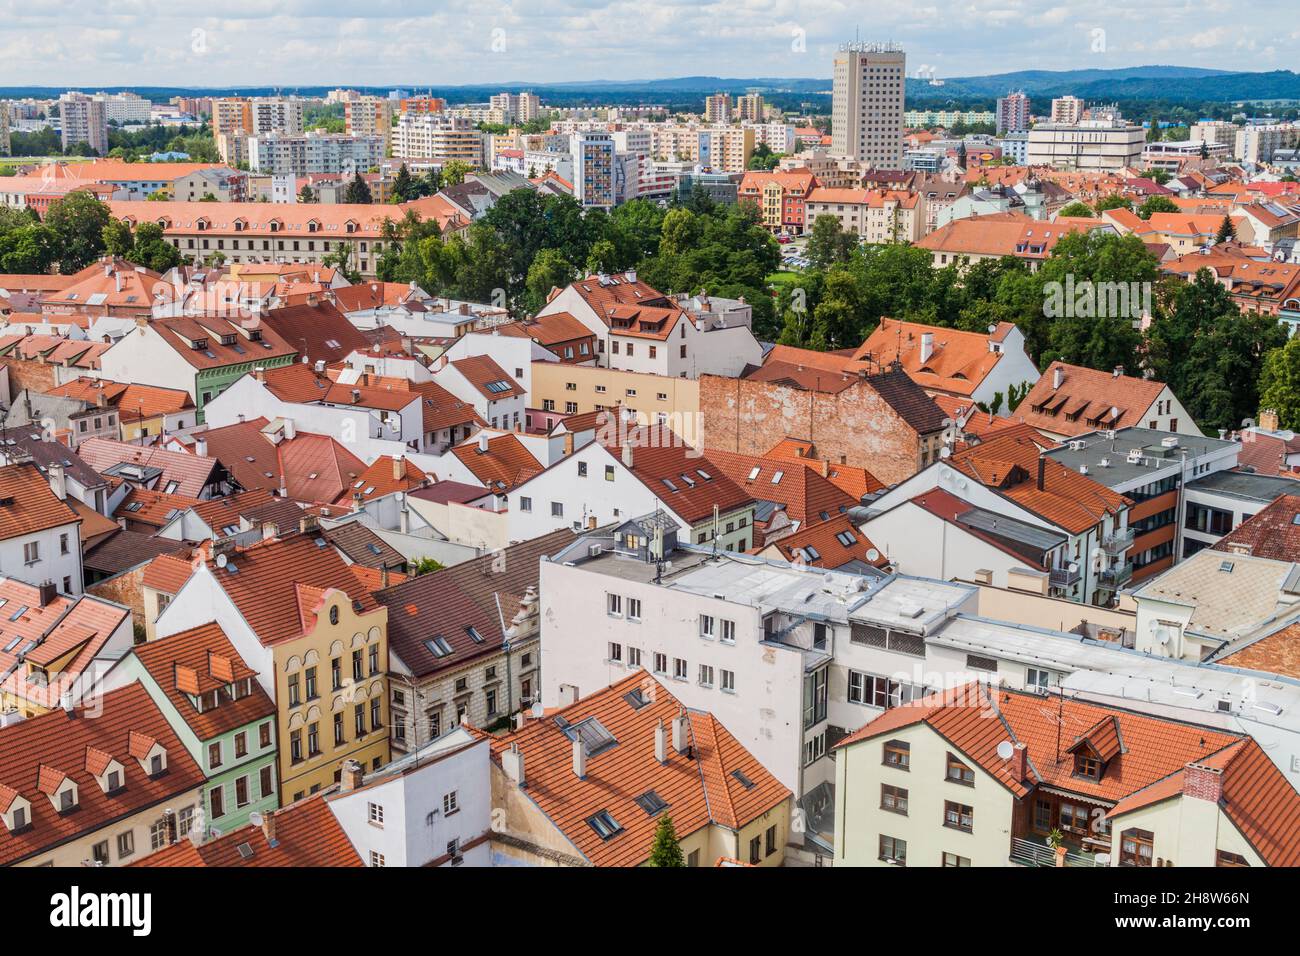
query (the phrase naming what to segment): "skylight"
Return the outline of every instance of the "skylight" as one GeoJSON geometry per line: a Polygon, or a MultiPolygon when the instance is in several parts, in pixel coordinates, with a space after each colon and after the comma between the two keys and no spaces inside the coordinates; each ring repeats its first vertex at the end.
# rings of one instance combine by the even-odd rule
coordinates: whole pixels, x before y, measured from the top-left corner
{"type": "Polygon", "coordinates": [[[425,641],[425,645],[428,650],[437,657],[444,657],[452,654],[452,649],[443,636],[438,635],[433,638],[425,641]]]}
{"type": "Polygon", "coordinates": [[[753,781],[748,778],[741,770],[737,769],[732,771],[732,776],[747,790],[753,789],[755,785],[753,781]]]}
{"type": "Polygon", "coordinates": [[[751,481],[755,479],[759,474],[761,470],[761,466],[754,466],[749,473],[747,480],[751,481]]]}
{"type": "Polygon", "coordinates": [[[595,716],[571,724],[563,722],[563,718],[557,718],[557,725],[570,740],[580,739],[588,756],[594,756],[616,745],[618,741],[595,716]]]}
{"type": "Polygon", "coordinates": [[[635,798],[635,802],[650,816],[654,816],[666,809],[668,805],[659,794],[653,790],[651,790],[635,798]]]}
{"type": "Polygon", "coordinates": [[[602,810],[587,819],[586,823],[604,840],[608,840],[623,829],[607,810],[602,810]]]}
{"type": "Polygon", "coordinates": [[[771,480],[771,484],[778,484],[783,477],[784,473],[783,471],[776,471],[773,476],[771,480]]]}

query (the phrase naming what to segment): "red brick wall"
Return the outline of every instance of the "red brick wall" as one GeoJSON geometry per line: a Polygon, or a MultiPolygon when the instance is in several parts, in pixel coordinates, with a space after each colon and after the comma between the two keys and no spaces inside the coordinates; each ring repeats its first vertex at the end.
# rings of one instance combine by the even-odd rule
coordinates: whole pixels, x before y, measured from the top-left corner
{"type": "Polygon", "coordinates": [[[141,567],[100,582],[86,589],[88,593],[123,605],[131,609],[134,624],[142,627],[146,624],[142,596],[141,583],[145,565],[141,567]]]}
{"type": "Polygon", "coordinates": [[[31,361],[6,359],[4,363],[9,369],[10,392],[12,396],[27,388],[37,392],[47,392],[57,386],[55,375],[56,365],[31,361]]]}
{"type": "Polygon", "coordinates": [[[755,455],[764,454],[785,437],[812,440],[818,458],[865,468],[887,485],[903,480],[919,471],[920,438],[870,386],[860,380],[838,394],[814,392],[770,383],[705,375],[700,378],[699,393],[703,447],[755,455]]]}

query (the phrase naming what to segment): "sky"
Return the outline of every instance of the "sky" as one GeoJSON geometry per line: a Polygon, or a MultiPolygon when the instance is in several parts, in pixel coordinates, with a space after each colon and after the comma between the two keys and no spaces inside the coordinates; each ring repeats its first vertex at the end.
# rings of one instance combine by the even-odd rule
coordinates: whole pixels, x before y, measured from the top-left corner
{"type": "Polygon", "coordinates": [[[1079,69],[1161,64],[1240,70],[1296,69],[1300,62],[1300,21],[1295,0],[777,0],[347,0],[36,0],[0,0],[0,86],[412,86],[643,79],[703,75],[731,77],[830,77],[832,52],[844,40],[892,40],[904,44],[910,72],[925,68],[942,78],[1026,69],[1079,69]]]}

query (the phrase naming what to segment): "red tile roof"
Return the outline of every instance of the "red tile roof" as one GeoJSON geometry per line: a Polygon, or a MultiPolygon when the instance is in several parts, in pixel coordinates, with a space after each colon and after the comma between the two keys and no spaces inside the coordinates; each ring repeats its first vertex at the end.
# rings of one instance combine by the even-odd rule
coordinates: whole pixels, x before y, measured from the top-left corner
{"type": "Polygon", "coordinates": [[[665,425],[650,425],[600,431],[596,438],[608,452],[621,460],[628,454],[631,458],[630,472],[678,516],[692,525],[711,516],[716,505],[721,515],[752,504],[753,496],[734,482],[704,454],[689,445],[665,425]]]}
{"type": "Polygon", "coordinates": [[[159,807],[165,801],[190,793],[205,782],[205,777],[142,685],[137,682],[100,696],[90,711],[84,706],[75,707],[70,715],[60,708],[0,730],[0,784],[29,800],[31,827],[15,834],[0,826],[0,864],[10,864],[36,857],[42,852],[91,833],[149,807],[159,807]],[[113,756],[123,766],[124,786],[108,795],[85,767],[88,747],[113,756]],[[51,774],[71,777],[78,786],[79,808],[74,812],[58,814],[40,785],[51,774]],[[151,778],[134,758],[139,751],[131,742],[145,738],[155,741],[166,750],[166,772],[151,778]]]}
{"type": "Polygon", "coordinates": [[[989,350],[989,334],[963,331],[882,317],[880,324],[855,352],[853,358],[859,361],[871,361],[878,367],[884,367],[897,359],[911,378],[924,388],[964,395],[971,395],[992,371],[1004,354],[989,350]],[[922,362],[922,342],[925,335],[931,335],[931,354],[922,362]]]}
{"type": "Polygon", "coordinates": [[[784,506],[787,515],[792,521],[805,523],[823,520],[857,504],[858,500],[815,470],[819,463],[815,460],[804,467],[799,463],[747,455],[738,453],[706,449],[705,454],[710,462],[755,500],[771,501],[784,506]]]}
{"type": "Polygon", "coordinates": [[[380,456],[360,474],[336,500],[336,504],[347,504],[355,500],[368,501],[401,491],[406,491],[420,488],[433,481],[431,476],[404,458],[394,458],[390,456],[380,456]]]}
{"type": "Polygon", "coordinates": [[[1145,416],[1165,387],[1162,382],[1057,362],[1053,362],[1016,409],[1016,417],[1033,426],[1052,433],[1073,436],[1102,428],[1117,429],[1145,425],[1145,416]],[[1062,379],[1059,389],[1052,387],[1057,369],[1061,369],[1062,379]]]}
{"type": "Polygon", "coordinates": [[[486,451],[481,450],[481,441],[486,432],[479,436],[453,448],[452,452],[486,488],[497,494],[504,493],[543,470],[543,466],[513,433],[507,433],[488,438],[486,451]]]}
{"type": "Polygon", "coordinates": [[[34,463],[24,462],[0,467],[0,541],[66,525],[79,524],[81,520],[67,501],[59,499],[51,489],[49,483],[34,463]]]}
{"type": "Polygon", "coordinates": [[[94,436],[83,442],[77,448],[78,455],[95,470],[102,473],[114,465],[126,463],[163,470],[153,489],[167,493],[194,498],[200,498],[207,485],[213,481],[218,464],[215,458],[154,447],[138,445],[94,436]]]}
{"type": "Polygon", "coordinates": [[[1297,484],[1297,494],[1285,494],[1275,499],[1263,509],[1245,521],[1229,534],[1220,539],[1213,547],[1222,551],[1234,551],[1282,561],[1295,561],[1300,554],[1300,499],[1300,484],[1297,484]]]}
{"type": "Polygon", "coordinates": [[[201,742],[205,741],[275,714],[275,705],[256,680],[252,680],[252,693],[235,700],[225,700],[218,706],[200,711],[193,706],[189,695],[206,695],[232,683],[254,678],[256,673],[243,660],[218,623],[212,622],[134,647],[131,651],[201,742]]]}
{"type": "Polygon", "coordinates": [[[855,526],[846,513],[807,525],[791,535],[772,542],[785,560],[805,563],[810,566],[833,570],[855,561],[871,566],[883,568],[890,564],[887,556],[869,540],[863,532],[855,526]]]}
{"type": "Polygon", "coordinates": [[[450,364],[472,385],[479,391],[482,396],[491,400],[499,400],[524,395],[524,388],[493,359],[485,354],[453,360],[450,364]],[[505,387],[495,391],[488,388],[489,385],[499,383],[505,387]]]}
{"type": "Polygon", "coordinates": [[[185,838],[132,864],[136,866],[159,867],[359,867],[365,865],[321,793],[267,813],[274,826],[274,840],[268,840],[266,827],[249,824],[197,846],[185,838]]]}
{"type": "Polygon", "coordinates": [[[641,671],[504,736],[492,738],[492,757],[499,765],[502,753],[516,745],[524,757],[525,795],[587,860],[597,866],[638,866],[648,859],[659,820],[636,803],[636,798],[652,790],[664,801],[680,839],[712,824],[737,831],[790,798],[791,793],[710,714],[694,710],[686,711],[665,687],[641,671]],[[588,755],[585,776],[579,779],[572,770],[573,742],[561,727],[594,718],[617,740],[617,745],[588,755]],[[684,712],[689,724],[690,757],[673,750],[671,721],[684,712]],[[609,812],[621,829],[605,840],[586,821],[601,810],[609,812]],[[661,765],[655,757],[655,727],[662,721],[668,737],[668,759],[661,765]],[[624,697],[638,690],[648,702],[636,709],[624,697]],[[753,784],[746,788],[737,773],[753,784]]]}

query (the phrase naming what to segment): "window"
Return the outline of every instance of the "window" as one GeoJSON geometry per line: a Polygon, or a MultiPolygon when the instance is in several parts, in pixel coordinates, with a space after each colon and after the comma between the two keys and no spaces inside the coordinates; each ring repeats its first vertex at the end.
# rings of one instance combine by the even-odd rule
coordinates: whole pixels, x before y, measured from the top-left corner
{"type": "Polygon", "coordinates": [[[40,558],[40,554],[39,541],[24,543],[24,562],[29,565],[39,562],[40,558]]]}
{"type": "Polygon", "coordinates": [[[117,851],[119,860],[130,856],[134,853],[134,835],[132,831],[127,831],[117,836],[117,851]]]}
{"type": "Polygon", "coordinates": [[[908,790],[886,784],[881,784],[881,809],[904,815],[908,814],[908,790]]]}
{"type": "Polygon", "coordinates": [[[777,852],[778,846],[777,842],[778,834],[777,826],[773,825],[765,831],[765,855],[770,856],[777,852]]]}
{"type": "Polygon", "coordinates": [[[1121,835],[1120,848],[1120,866],[1148,867],[1152,866],[1154,835],[1151,831],[1139,829],[1131,829],[1126,831],[1121,835]]]}
{"type": "Polygon", "coordinates": [[[907,846],[906,841],[882,834],[879,839],[879,859],[886,862],[906,866],[906,856],[907,846]]]}
{"type": "Polygon", "coordinates": [[[272,726],[270,722],[266,722],[259,726],[259,738],[260,746],[264,748],[271,746],[272,730],[272,726]]]}
{"type": "Polygon", "coordinates": [[[712,666],[701,664],[699,667],[699,685],[706,687],[712,687],[714,676],[714,670],[712,666]]]}
{"type": "Polygon", "coordinates": [[[945,800],[944,821],[944,827],[957,829],[967,832],[973,832],[973,807],[945,800]]]}
{"type": "Polygon", "coordinates": [[[735,677],[734,672],[724,669],[720,673],[721,682],[720,683],[720,689],[724,692],[731,693],[735,693],[735,677]]]}
{"type": "Polygon", "coordinates": [[[342,712],[338,712],[333,715],[333,729],[334,743],[335,747],[342,746],[346,741],[344,725],[344,716],[342,712]]]}
{"type": "Polygon", "coordinates": [[[622,645],[615,642],[610,642],[608,646],[608,654],[607,661],[622,663],[622,645]]]}
{"type": "Polygon", "coordinates": [[[248,786],[248,779],[245,775],[236,779],[235,783],[236,799],[236,805],[241,808],[247,805],[250,801],[248,786]]]}
{"type": "Polygon", "coordinates": [[[700,637],[711,640],[715,637],[715,618],[710,615],[701,615],[699,620],[700,626],[700,637]]]}
{"type": "Polygon", "coordinates": [[[735,644],[736,622],[732,620],[721,619],[721,642],[735,644]]]}
{"type": "Polygon", "coordinates": [[[803,726],[807,729],[826,719],[828,692],[828,668],[822,668],[804,677],[803,726]]]}
{"type": "Polygon", "coordinates": [[[551,502],[551,513],[552,517],[563,517],[564,513],[563,504],[560,502],[551,502]]]}
{"type": "Polygon", "coordinates": [[[579,461],[577,471],[578,477],[586,477],[588,473],[588,466],[586,461],[579,461]]]}
{"type": "Polygon", "coordinates": [[[627,651],[627,664],[631,667],[641,667],[641,651],[639,648],[628,646],[627,651]]]}
{"type": "Polygon", "coordinates": [[[1041,669],[1032,668],[1028,668],[1026,674],[1026,687],[1031,690],[1035,689],[1045,691],[1049,688],[1050,676],[1049,672],[1041,669]]]}
{"type": "Polygon", "coordinates": [[[884,756],[882,761],[884,765],[906,770],[910,769],[910,744],[906,742],[892,739],[884,744],[884,756]]]}
{"type": "Polygon", "coordinates": [[[234,736],[234,752],[236,758],[241,758],[246,756],[248,751],[247,744],[247,733],[241,732],[234,736]]]}
{"type": "Polygon", "coordinates": [[[365,704],[356,704],[354,708],[354,726],[355,734],[358,738],[364,736],[366,732],[365,715],[365,704]]]}
{"type": "Polygon", "coordinates": [[[458,791],[451,791],[443,796],[443,811],[445,816],[449,816],[457,813],[459,809],[458,802],[458,791]]]}
{"type": "Polygon", "coordinates": [[[224,815],[224,795],[222,787],[219,786],[214,788],[210,791],[210,801],[211,815],[214,819],[224,815]]]}
{"type": "Polygon", "coordinates": [[[947,758],[946,780],[970,786],[974,785],[974,775],[973,770],[952,754],[948,753],[947,758]]]}
{"type": "Polygon", "coordinates": [[[301,705],[301,697],[299,681],[299,675],[295,673],[289,676],[288,681],[288,690],[289,706],[294,707],[301,705]]]}
{"type": "Polygon", "coordinates": [[[761,836],[756,836],[750,840],[749,847],[749,864],[756,865],[761,862],[762,839],[761,836]]]}
{"type": "Polygon", "coordinates": [[[361,650],[355,650],[352,655],[352,674],[353,680],[358,682],[364,679],[363,662],[363,654],[361,650]]]}
{"type": "Polygon", "coordinates": [[[942,867],[971,867],[971,859],[946,852],[942,853],[942,867]]]}
{"type": "Polygon", "coordinates": [[[1249,863],[1243,855],[1228,851],[1222,850],[1218,850],[1216,856],[1216,867],[1249,867],[1249,863]]]}
{"type": "Polygon", "coordinates": [[[532,501],[530,497],[521,496],[519,500],[519,507],[521,512],[528,513],[532,512],[532,501]]]}
{"type": "Polygon", "coordinates": [[[602,810],[587,819],[588,825],[604,840],[610,839],[623,829],[607,810],[602,810]]]}
{"type": "Polygon", "coordinates": [[[617,594],[609,593],[607,596],[607,613],[611,616],[621,616],[622,612],[622,596],[617,594]]]}
{"type": "Polygon", "coordinates": [[[654,790],[650,790],[635,799],[635,802],[650,816],[654,816],[666,809],[668,805],[654,790]]]}
{"type": "Polygon", "coordinates": [[[273,768],[269,765],[262,767],[259,776],[259,786],[260,796],[264,798],[272,796],[273,790],[273,768]]]}
{"type": "Polygon", "coordinates": [[[95,862],[102,865],[107,865],[109,862],[109,845],[107,840],[94,844],[92,851],[92,857],[95,862]]]}
{"type": "Polygon", "coordinates": [[[1100,778],[1102,765],[1096,757],[1082,751],[1075,754],[1074,775],[1096,780],[1100,778]]]}
{"type": "Polygon", "coordinates": [[[826,746],[827,736],[825,731],[822,732],[805,742],[804,749],[804,766],[810,765],[827,754],[826,753],[826,746]]]}
{"type": "Polygon", "coordinates": [[[667,656],[657,651],[653,657],[653,669],[655,673],[664,674],[667,672],[667,656]]]}
{"type": "Polygon", "coordinates": [[[220,742],[209,744],[208,752],[209,768],[219,768],[222,764],[222,750],[220,742]]]}
{"type": "Polygon", "coordinates": [[[1052,805],[1048,800],[1038,799],[1035,803],[1034,811],[1033,826],[1036,831],[1048,833],[1052,828],[1052,805]]]}
{"type": "Polygon", "coordinates": [[[699,867],[699,855],[700,851],[698,849],[692,851],[687,858],[687,867],[699,867]]]}
{"type": "Polygon", "coordinates": [[[167,845],[168,837],[168,825],[166,820],[162,819],[157,821],[151,825],[149,833],[151,851],[156,851],[161,849],[167,845]]]}
{"type": "Polygon", "coordinates": [[[674,658],[673,665],[673,678],[679,680],[686,680],[688,665],[686,659],[674,658]]]}
{"type": "Polygon", "coordinates": [[[69,535],[65,533],[60,535],[60,552],[63,556],[69,554],[69,535]]]}
{"type": "Polygon", "coordinates": [[[319,741],[319,723],[313,723],[308,726],[308,756],[311,757],[317,756],[321,753],[319,741]]]}
{"type": "Polygon", "coordinates": [[[634,598],[628,598],[627,605],[627,618],[630,620],[640,620],[641,616],[641,603],[640,599],[634,598]]]}
{"type": "Polygon", "coordinates": [[[385,867],[386,863],[385,855],[373,850],[370,853],[370,866],[374,868],[380,868],[385,867]]]}

